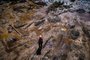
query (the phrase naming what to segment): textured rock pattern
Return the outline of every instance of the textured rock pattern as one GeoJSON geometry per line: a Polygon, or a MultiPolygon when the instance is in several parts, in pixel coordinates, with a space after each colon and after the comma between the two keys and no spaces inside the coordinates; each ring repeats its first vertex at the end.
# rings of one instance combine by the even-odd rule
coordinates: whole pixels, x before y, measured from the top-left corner
{"type": "MultiPolygon", "coordinates": [[[[66,8],[66,5],[62,5],[59,7],[55,8],[55,10],[50,11],[49,10],[47,14],[47,11],[50,5],[44,6],[41,4],[38,5],[31,1],[27,1],[29,2],[23,0],[23,2],[21,3],[19,2],[15,4],[8,3],[4,4],[4,3],[0,5],[0,60],[90,60],[90,40],[90,22],[89,18],[90,14],[85,10],[83,8],[81,9],[75,9],[78,7],[75,5],[71,7],[66,8]],[[41,55],[36,55],[36,52],[38,48],[38,43],[37,45],[39,35],[42,35],[43,37],[43,47],[41,53],[41,55]]],[[[66,1],[68,0],[64,0],[66,1]]],[[[75,4],[74,2],[73,4],[75,4]]]]}

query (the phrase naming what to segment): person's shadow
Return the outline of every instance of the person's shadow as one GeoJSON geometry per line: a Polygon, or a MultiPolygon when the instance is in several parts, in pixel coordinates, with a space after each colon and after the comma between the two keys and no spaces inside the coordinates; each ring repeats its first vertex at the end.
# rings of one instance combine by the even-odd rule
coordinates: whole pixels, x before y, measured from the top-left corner
{"type": "Polygon", "coordinates": [[[39,47],[36,52],[37,55],[41,55],[41,53],[42,47],[39,47]]]}
{"type": "Polygon", "coordinates": [[[42,37],[40,35],[38,42],[38,48],[36,52],[37,55],[41,55],[41,53],[43,41],[42,37]]]}

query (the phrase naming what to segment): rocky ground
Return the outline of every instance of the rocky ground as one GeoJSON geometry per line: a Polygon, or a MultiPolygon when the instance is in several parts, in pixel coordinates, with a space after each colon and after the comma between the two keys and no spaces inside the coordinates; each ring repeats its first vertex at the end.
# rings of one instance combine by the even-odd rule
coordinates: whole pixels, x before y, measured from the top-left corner
{"type": "MultiPolygon", "coordinates": [[[[17,3],[4,3],[0,5],[0,60],[90,60],[90,43],[89,45],[90,39],[90,11],[87,9],[83,7],[84,8],[80,8],[79,9],[80,5],[74,5],[78,2],[76,2],[71,5],[63,5],[63,3],[52,3],[47,5],[43,3],[43,5],[40,1],[40,3],[35,3],[31,1],[27,1],[29,2],[17,3]],[[42,54],[40,55],[36,55],[36,52],[38,48],[38,43],[37,45],[39,35],[41,35],[43,36],[44,44],[43,42],[42,54]]],[[[80,3],[79,1],[78,3],[80,3]]]]}

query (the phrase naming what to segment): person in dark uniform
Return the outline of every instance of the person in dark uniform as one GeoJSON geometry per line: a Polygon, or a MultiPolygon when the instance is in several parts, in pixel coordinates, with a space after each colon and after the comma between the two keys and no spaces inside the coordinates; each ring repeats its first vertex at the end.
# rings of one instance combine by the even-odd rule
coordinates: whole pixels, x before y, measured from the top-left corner
{"type": "Polygon", "coordinates": [[[41,35],[40,34],[38,42],[38,46],[39,46],[36,52],[37,55],[41,55],[42,46],[43,44],[43,39],[41,35]]]}
{"type": "Polygon", "coordinates": [[[39,48],[42,48],[43,40],[41,34],[38,41],[39,48]]]}

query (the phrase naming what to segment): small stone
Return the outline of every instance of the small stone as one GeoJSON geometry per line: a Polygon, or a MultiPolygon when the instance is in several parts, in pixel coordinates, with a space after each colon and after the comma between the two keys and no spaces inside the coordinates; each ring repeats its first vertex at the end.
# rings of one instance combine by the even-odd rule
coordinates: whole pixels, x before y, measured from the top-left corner
{"type": "Polygon", "coordinates": [[[76,39],[79,37],[80,33],[78,31],[72,30],[71,33],[71,38],[75,40],[76,39]]]}

